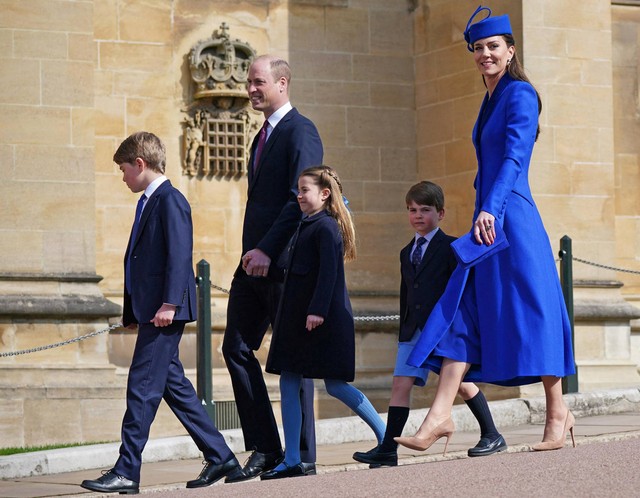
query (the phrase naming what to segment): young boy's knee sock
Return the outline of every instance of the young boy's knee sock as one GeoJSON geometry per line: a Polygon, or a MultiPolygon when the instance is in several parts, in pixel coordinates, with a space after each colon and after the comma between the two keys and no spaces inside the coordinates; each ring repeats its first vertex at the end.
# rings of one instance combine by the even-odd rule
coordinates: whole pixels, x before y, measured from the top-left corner
{"type": "Polygon", "coordinates": [[[385,425],[381,418],[366,396],[353,386],[344,381],[338,381],[330,379],[325,379],[325,385],[329,394],[338,399],[344,403],[369,425],[374,432],[378,443],[382,441],[385,431],[385,425]]]}
{"type": "Polygon", "coordinates": [[[474,397],[468,400],[465,400],[465,402],[472,412],[479,424],[481,433],[481,437],[497,436],[499,433],[495,425],[487,401],[481,390],[474,397]]]}
{"type": "Polygon", "coordinates": [[[401,435],[409,415],[410,410],[409,407],[389,406],[387,420],[387,425],[383,441],[380,447],[380,452],[392,452],[397,450],[398,444],[394,441],[393,437],[400,437],[401,435]]]}

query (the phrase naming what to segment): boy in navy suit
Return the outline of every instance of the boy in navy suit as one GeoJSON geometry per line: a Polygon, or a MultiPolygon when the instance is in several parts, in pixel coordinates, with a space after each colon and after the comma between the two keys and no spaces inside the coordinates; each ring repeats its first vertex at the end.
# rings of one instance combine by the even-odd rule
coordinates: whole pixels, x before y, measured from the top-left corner
{"type": "MultiPolygon", "coordinates": [[[[354,453],[353,458],[374,467],[397,465],[397,444],[393,438],[401,435],[409,414],[411,389],[413,385],[425,386],[429,369],[409,366],[406,361],[420,335],[430,313],[444,291],[447,281],[458,264],[450,244],[456,239],[445,234],[438,226],[445,214],[443,190],[437,185],[426,180],[410,187],[405,199],[410,223],[416,233],[411,242],[401,250],[400,328],[398,349],[385,435],[382,443],[369,451],[354,453]]],[[[488,455],[507,449],[506,442],[496,429],[485,397],[475,384],[463,382],[458,391],[477,419],[481,429],[481,438],[477,445],[468,451],[468,456],[481,456],[488,455]]]]}
{"type": "Polygon", "coordinates": [[[112,158],[123,174],[123,180],[133,193],[144,192],[139,201],[125,257],[125,277],[123,325],[138,332],[127,384],[127,406],[122,425],[122,440],[119,457],[114,467],[96,480],[84,480],[80,486],[93,491],[137,494],[139,490],[141,455],[149,436],[149,430],[161,400],[165,400],[204,455],[206,465],[198,478],[187,483],[188,488],[208,486],[220,479],[240,471],[239,463],[204,409],[191,383],[186,377],[179,358],[178,347],[186,323],[196,319],[196,299],[192,257],[192,223],[189,203],[164,175],[166,159],[165,147],[156,135],[138,131],[123,141],[112,158]]]}

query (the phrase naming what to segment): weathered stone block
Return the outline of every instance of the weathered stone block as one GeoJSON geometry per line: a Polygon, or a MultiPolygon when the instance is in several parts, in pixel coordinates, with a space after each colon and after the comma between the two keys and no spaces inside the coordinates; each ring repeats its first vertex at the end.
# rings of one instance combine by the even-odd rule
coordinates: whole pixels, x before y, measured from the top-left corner
{"type": "Polygon", "coordinates": [[[62,60],[67,59],[68,55],[67,42],[67,33],[61,32],[33,31],[29,30],[23,31],[18,30],[14,32],[14,53],[16,58],[21,59],[35,59],[44,60],[51,59],[62,60]]]}
{"type": "Polygon", "coordinates": [[[5,29],[0,29],[0,58],[5,59],[14,57],[13,34],[13,30],[5,29]]]}
{"type": "MultiPolygon", "coordinates": [[[[385,148],[381,150],[381,160],[380,177],[383,182],[390,181],[411,182],[415,182],[417,177],[416,150],[412,148],[399,149],[401,148],[385,148]]],[[[396,200],[399,205],[404,205],[404,196],[396,200]]]]}
{"type": "Polygon", "coordinates": [[[604,128],[613,128],[612,114],[607,110],[611,109],[612,101],[611,88],[606,86],[599,87],[595,86],[588,87],[581,85],[547,85],[548,91],[545,98],[546,102],[547,123],[554,126],[567,127],[573,126],[577,123],[585,127],[604,128]],[[588,101],[589,105],[585,105],[588,101]]]}
{"type": "Polygon", "coordinates": [[[59,400],[45,399],[29,400],[24,401],[24,418],[23,422],[25,434],[24,439],[25,445],[29,446],[38,445],[45,441],[49,444],[58,444],[70,442],[82,442],[82,435],[79,429],[82,423],[81,410],[81,400],[75,399],[59,400]],[[62,412],[65,416],[61,417],[62,412]]]}
{"type": "Polygon", "coordinates": [[[50,144],[61,145],[70,143],[69,109],[43,107],[0,105],[0,143],[7,143],[16,144],[20,143],[35,144],[50,144]],[[34,132],[35,123],[39,132],[34,132]],[[44,129],[47,133],[41,133],[44,129]]]}
{"type": "MultiPolygon", "coordinates": [[[[413,62],[410,57],[405,57],[369,55],[365,55],[353,54],[353,80],[382,83],[404,83],[413,82],[414,77],[413,62]],[[384,71],[380,69],[384,67],[384,71]]],[[[335,69],[331,72],[335,74],[335,69]]]]}
{"type": "Polygon", "coordinates": [[[0,87],[3,89],[0,93],[0,102],[4,104],[37,105],[40,103],[40,64],[36,61],[28,61],[16,59],[4,59],[2,62],[2,70],[0,73],[0,87]]]}
{"type": "Polygon", "coordinates": [[[118,71],[144,71],[155,72],[160,67],[166,67],[171,58],[171,48],[167,45],[127,42],[105,41],[99,43],[99,51],[100,69],[104,70],[106,69],[118,71]]]}
{"type": "Polygon", "coordinates": [[[171,41],[172,33],[172,2],[165,0],[160,0],[153,2],[128,2],[119,5],[118,12],[118,23],[119,39],[125,41],[137,41],[162,43],[171,41]],[[143,19],[143,24],[139,21],[143,19]]]}
{"type": "Polygon", "coordinates": [[[369,14],[370,20],[370,31],[376,35],[371,37],[370,42],[370,52],[373,54],[392,54],[401,57],[413,51],[413,20],[408,10],[404,10],[394,11],[389,10],[381,11],[371,10],[369,14]]]}
{"type": "Polygon", "coordinates": [[[337,75],[346,81],[357,79],[350,76],[352,73],[352,63],[350,54],[334,53],[326,53],[322,52],[316,53],[311,57],[307,51],[296,50],[291,52],[289,56],[289,62],[294,72],[293,80],[295,85],[295,80],[313,80],[317,81],[330,80],[335,80],[337,75]]]}
{"type": "Polygon", "coordinates": [[[404,108],[407,109],[415,109],[415,88],[413,84],[396,84],[372,83],[370,86],[371,97],[370,98],[370,104],[380,108],[391,107],[398,109],[404,108]]]}
{"type": "Polygon", "coordinates": [[[92,148],[86,147],[72,147],[48,145],[16,145],[16,163],[23,166],[15,170],[15,180],[20,181],[59,181],[63,179],[72,179],[79,182],[92,182],[94,175],[93,164],[94,152],[92,148]],[[46,164],[47,168],[36,169],[25,166],[31,164],[46,164]]]}
{"type": "Polygon", "coordinates": [[[43,267],[42,255],[43,233],[40,231],[28,230],[20,230],[16,231],[6,231],[0,239],[0,264],[4,268],[10,268],[16,272],[27,272],[42,271],[43,267]]]}
{"type": "Polygon", "coordinates": [[[95,96],[94,100],[95,108],[95,131],[97,136],[112,136],[125,138],[125,105],[125,99],[121,96],[95,96]]]}
{"type": "Polygon", "coordinates": [[[368,53],[370,50],[371,27],[370,29],[370,13],[365,9],[358,9],[350,8],[348,9],[327,9],[325,14],[326,18],[326,49],[332,51],[344,51],[347,46],[351,52],[358,53],[368,53]]]}
{"type": "Polygon", "coordinates": [[[68,59],[76,61],[85,61],[94,63],[97,59],[97,42],[94,41],[94,37],[89,34],[79,34],[71,33],[69,36],[69,40],[68,59]]]}
{"type": "MultiPolygon", "coordinates": [[[[153,132],[160,137],[169,137],[174,135],[175,124],[167,118],[172,115],[174,111],[173,104],[170,100],[163,100],[153,101],[153,105],[150,105],[150,100],[144,99],[128,98],[126,107],[127,123],[128,128],[127,135],[136,131],[145,129],[149,123],[153,123],[153,132]]],[[[168,149],[168,143],[165,144],[168,149]]]]}
{"type": "Polygon", "coordinates": [[[347,139],[347,123],[348,109],[343,106],[335,105],[324,105],[312,106],[309,105],[305,106],[300,106],[299,110],[313,120],[320,134],[324,147],[345,147],[347,139]]]}
{"type": "Polygon", "coordinates": [[[1,446],[6,448],[9,447],[20,447],[24,446],[24,431],[22,422],[24,418],[24,404],[23,400],[17,399],[4,399],[0,398],[0,431],[3,435],[1,446]]]}
{"type": "MultiPolygon", "coordinates": [[[[318,52],[325,50],[326,41],[330,40],[330,36],[326,32],[330,25],[329,21],[325,21],[326,11],[309,5],[292,5],[289,11],[289,28],[291,36],[298,41],[297,45],[307,50],[318,52]]],[[[298,72],[296,68],[295,75],[298,72]]]]}
{"type": "Polygon", "coordinates": [[[414,125],[415,113],[409,110],[389,109],[385,114],[384,119],[380,119],[380,113],[378,109],[372,108],[348,108],[347,113],[347,143],[352,146],[377,146],[382,147],[386,145],[396,147],[414,147],[416,133],[414,125]]]}
{"type": "Polygon", "coordinates": [[[117,38],[118,22],[118,0],[95,0],[93,4],[94,13],[93,18],[93,30],[95,38],[105,40],[117,38]]]}
{"type": "Polygon", "coordinates": [[[326,82],[316,85],[315,94],[316,102],[321,105],[366,106],[378,101],[373,96],[373,89],[369,92],[368,88],[364,87],[361,83],[346,81],[339,81],[337,82],[326,82]]]}
{"type": "MultiPolygon", "coordinates": [[[[92,108],[73,108],[71,111],[71,121],[72,133],[71,140],[73,145],[79,147],[91,147],[92,152],[93,150],[95,135],[95,129],[94,112],[92,108]]],[[[95,161],[94,157],[91,158],[91,164],[95,161]]]]}
{"type": "Polygon", "coordinates": [[[47,0],[33,0],[29,2],[5,2],[3,6],[2,26],[10,26],[14,29],[35,30],[58,32],[87,32],[93,23],[93,10],[92,3],[67,2],[60,4],[53,3],[47,0]]]}

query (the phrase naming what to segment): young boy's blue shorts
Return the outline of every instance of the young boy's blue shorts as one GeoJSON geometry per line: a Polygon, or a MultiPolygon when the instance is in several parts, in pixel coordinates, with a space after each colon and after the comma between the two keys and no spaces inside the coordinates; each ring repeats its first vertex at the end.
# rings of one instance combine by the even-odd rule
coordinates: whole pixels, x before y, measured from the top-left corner
{"type": "Polygon", "coordinates": [[[422,387],[426,384],[427,377],[430,369],[411,366],[406,363],[409,356],[417,342],[422,330],[417,329],[410,341],[406,342],[399,342],[395,368],[393,376],[415,377],[414,385],[422,387]]]}

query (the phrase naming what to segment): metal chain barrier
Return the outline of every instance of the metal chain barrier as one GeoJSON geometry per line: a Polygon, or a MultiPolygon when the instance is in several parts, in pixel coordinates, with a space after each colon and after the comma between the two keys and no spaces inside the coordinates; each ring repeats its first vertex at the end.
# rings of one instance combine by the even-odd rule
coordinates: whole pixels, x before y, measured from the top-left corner
{"type": "Polygon", "coordinates": [[[640,271],[620,268],[605,265],[589,261],[575,257],[572,257],[573,261],[576,261],[585,264],[604,269],[634,274],[640,274],[640,271]]]}
{"type": "MultiPolygon", "coordinates": [[[[27,354],[59,347],[74,343],[86,339],[111,331],[117,328],[122,327],[122,323],[116,323],[107,328],[89,333],[78,337],[57,343],[18,351],[0,353],[0,358],[27,354]]],[[[396,321],[400,319],[400,315],[370,315],[368,316],[354,316],[354,321],[371,322],[396,321]]],[[[640,271],[614,267],[593,262],[575,257],[572,257],[573,261],[593,266],[598,268],[633,274],[640,274],[640,271]]],[[[225,294],[229,295],[229,290],[212,283],[210,287],[225,294]]]]}
{"type": "MultiPolygon", "coordinates": [[[[398,315],[372,315],[370,316],[354,316],[354,321],[371,321],[375,322],[388,321],[399,320],[400,316],[398,315]]],[[[229,294],[229,290],[216,285],[210,282],[210,286],[215,289],[228,295],[229,294]]]]}
{"type": "Polygon", "coordinates": [[[89,333],[78,337],[57,343],[18,351],[6,352],[0,353],[0,358],[3,357],[16,356],[51,349],[67,345],[76,342],[108,332],[117,328],[122,327],[122,323],[116,323],[107,328],[89,333]]]}

